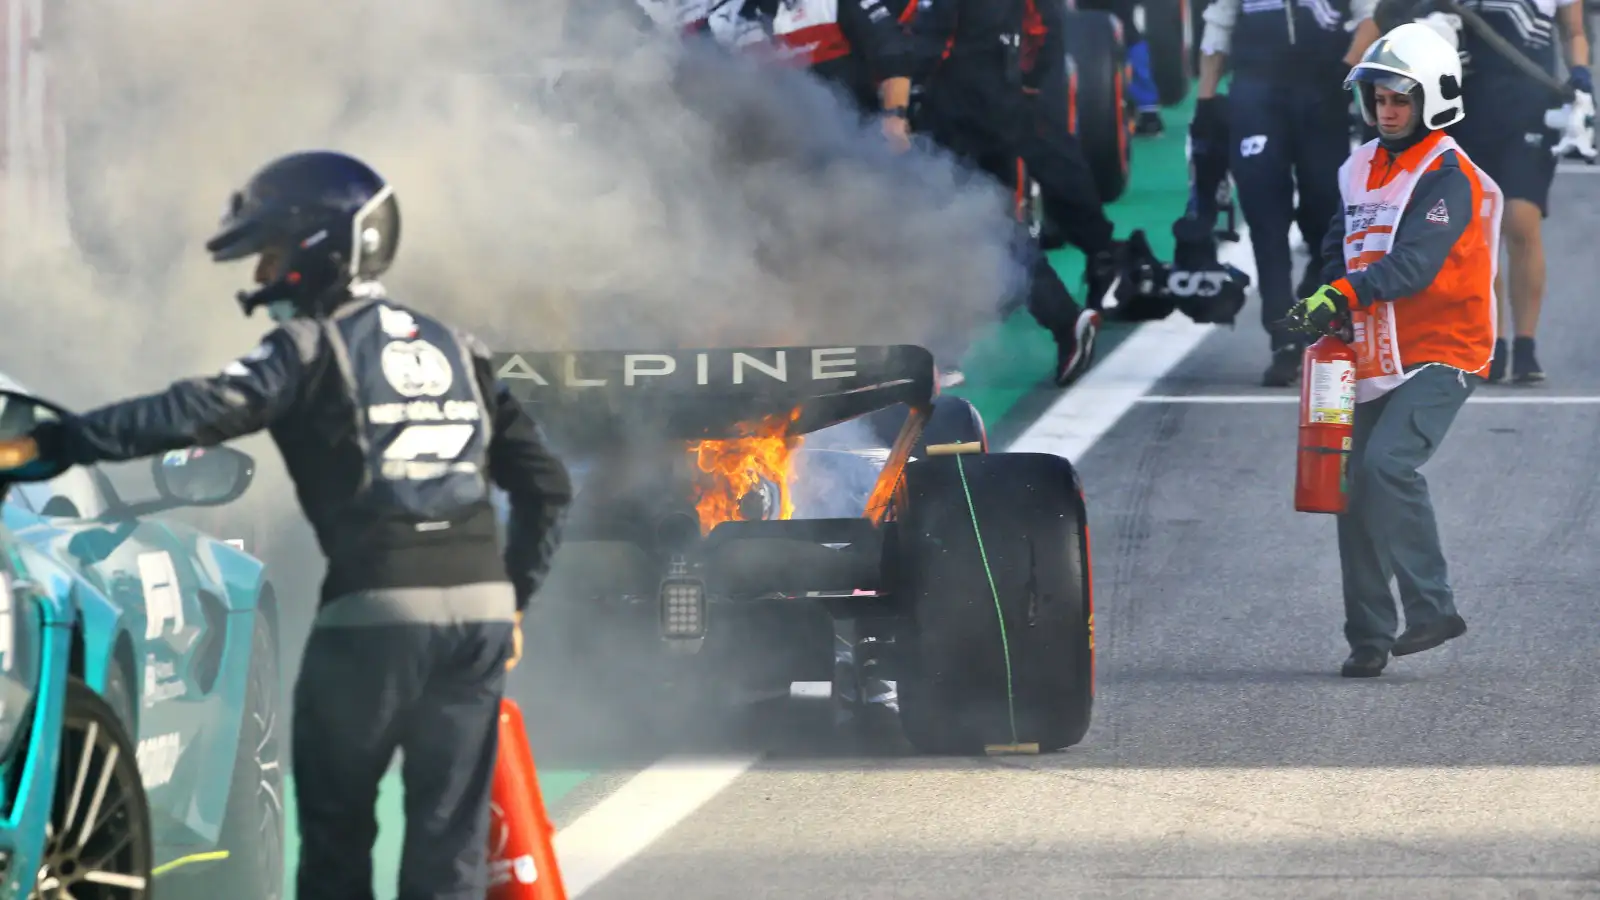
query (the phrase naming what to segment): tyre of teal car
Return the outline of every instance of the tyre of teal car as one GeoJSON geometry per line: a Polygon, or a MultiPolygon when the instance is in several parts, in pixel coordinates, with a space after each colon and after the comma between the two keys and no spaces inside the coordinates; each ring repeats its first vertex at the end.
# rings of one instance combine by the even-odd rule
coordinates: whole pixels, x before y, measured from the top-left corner
{"type": "Polygon", "coordinates": [[[137,735],[138,727],[136,703],[131,686],[132,676],[124,660],[117,657],[107,668],[105,688],[100,692],[102,696],[124,724],[130,735],[137,735]]]}
{"type": "Polygon", "coordinates": [[[117,712],[95,691],[75,677],[68,680],[49,837],[31,896],[46,898],[103,898],[119,900],[145,900],[149,895],[154,852],[150,813],[134,743],[117,712]]]}
{"type": "Polygon", "coordinates": [[[247,691],[240,723],[240,737],[229,796],[217,848],[228,852],[227,858],[214,865],[196,866],[193,879],[184,879],[198,889],[181,891],[181,897],[202,898],[247,897],[251,900],[277,900],[284,895],[284,819],[279,712],[281,696],[278,643],[270,616],[259,609],[255,614],[247,691]]]}

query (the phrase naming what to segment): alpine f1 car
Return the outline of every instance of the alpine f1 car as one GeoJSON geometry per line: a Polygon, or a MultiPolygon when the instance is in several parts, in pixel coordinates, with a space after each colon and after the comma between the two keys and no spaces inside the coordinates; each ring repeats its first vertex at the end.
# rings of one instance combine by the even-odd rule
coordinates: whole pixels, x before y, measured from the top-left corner
{"type": "Polygon", "coordinates": [[[792,682],[832,682],[835,694],[865,699],[861,681],[880,679],[896,690],[901,731],[923,753],[974,753],[1001,746],[1048,752],[1078,743],[1090,724],[1094,687],[1089,538],[1082,490],[1071,462],[1047,453],[991,453],[981,419],[965,400],[937,394],[933,357],[921,346],[898,345],[500,354],[497,374],[527,407],[574,471],[579,486],[552,572],[530,615],[529,631],[564,649],[563,679],[627,667],[635,686],[739,696],[787,694],[792,682]],[[834,653],[843,620],[854,620],[851,653],[834,653]]]}
{"type": "MultiPolygon", "coordinates": [[[[100,469],[0,471],[0,755],[0,897],[146,898],[156,876],[166,897],[281,897],[283,881],[282,787],[277,740],[278,666],[276,601],[261,562],[235,546],[174,523],[148,518],[166,509],[226,504],[241,495],[253,478],[254,461],[241,451],[221,447],[169,453],[151,466],[157,499],[125,502],[100,469]]],[[[62,410],[0,378],[0,438],[24,436],[38,423],[62,415],[62,410]]]]}

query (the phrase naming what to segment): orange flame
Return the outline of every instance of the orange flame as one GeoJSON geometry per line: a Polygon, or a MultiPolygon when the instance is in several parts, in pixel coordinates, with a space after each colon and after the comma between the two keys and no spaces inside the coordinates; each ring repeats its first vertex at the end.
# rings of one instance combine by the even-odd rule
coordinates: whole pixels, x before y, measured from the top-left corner
{"type": "Polygon", "coordinates": [[[792,452],[800,446],[803,439],[787,435],[789,424],[799,418],[800,409],[796,409],[792,414],[768,417],[752,425],[744,426],[748,434],[728,440],[705,440],[691,446],[698,468],[709,477],[701,478],[696,507],[702,533],[707,534],[721,522],[742,520],[740,501],[765,479],[781,486],[780,519],[791,519],[794,507],[789,489],[793,475],[791,461],[792,452]]]}

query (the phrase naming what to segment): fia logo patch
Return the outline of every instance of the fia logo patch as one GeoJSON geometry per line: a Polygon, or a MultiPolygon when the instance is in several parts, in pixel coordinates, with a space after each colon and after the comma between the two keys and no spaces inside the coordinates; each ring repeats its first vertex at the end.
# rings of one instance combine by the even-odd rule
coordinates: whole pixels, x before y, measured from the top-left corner
{"type": "Polygon", "coordinates": [[[1427,221],[1439,224],[1449,224],[1449,215],[1445,201],[1441,198],[1427,214],[1425,218],[1427,221]]]}

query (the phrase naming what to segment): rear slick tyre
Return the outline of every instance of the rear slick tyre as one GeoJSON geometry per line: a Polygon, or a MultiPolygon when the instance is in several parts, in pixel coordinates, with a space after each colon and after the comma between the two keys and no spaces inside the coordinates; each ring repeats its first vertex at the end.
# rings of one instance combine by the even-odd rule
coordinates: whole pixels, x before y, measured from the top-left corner
{"type": "Polygon", "coordinates": [[[1089,545],[1085,508],[1076,473],[1068,461],[1049,454],[978,454],[920,460],[907,465],[887,555],[888,578],[907,618],[896,639],[901,727],[910,745],[924,754],[979,754],[992,745],[1037,744],[1039,752],[1057,751],[1080,742],[1090,726],[1094,695],[1094,650],[1089,545]]]}

